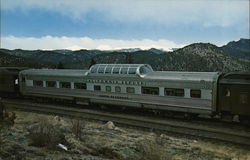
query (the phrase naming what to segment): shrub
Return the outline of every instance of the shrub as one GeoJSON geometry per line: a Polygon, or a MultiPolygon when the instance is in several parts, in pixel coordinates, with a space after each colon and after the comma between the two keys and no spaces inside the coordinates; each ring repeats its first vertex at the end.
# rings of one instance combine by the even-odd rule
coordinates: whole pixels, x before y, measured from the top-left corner
{"type": "Polygon", "coordinates": [[[144,139],[140,144],[141,150],[143,154],[143,160],[161,160],[165,159],[164,156],[165,158],[163,146],[158,144],[155,140],[144,139]]]}
{"type": "Polygon", "coordinates": [[[14,125],[14,121],[16,118],[16,113],[14,112],[6,112],[5,110],[3,117],[3,124],[6,126],[10,126],[14,125]]]}
{"type": "Polygon", "coordinates": [[[73,120],[71,121],[72,123],[72,132],[75,136],[81,140],[82,140],[82,132],[83,134],[82,130],[85,128],[86,124],[84,121],[80,120],[73,120]]]}
{"type": "Polygon", "coordinates": [[[50,124],[48,119],[43,119],[37,124],[31,127],[30,133],[29,136],[31,140],[31,145],[37,146],[38,147],[42,147],[46,146],[49,147],[53,147],[57,145],[58,143],[62,143],[65,142],[64,137],[64,135],[60,133],[60,132],[57,127],[56,127],[51,124],[50,124]]]}

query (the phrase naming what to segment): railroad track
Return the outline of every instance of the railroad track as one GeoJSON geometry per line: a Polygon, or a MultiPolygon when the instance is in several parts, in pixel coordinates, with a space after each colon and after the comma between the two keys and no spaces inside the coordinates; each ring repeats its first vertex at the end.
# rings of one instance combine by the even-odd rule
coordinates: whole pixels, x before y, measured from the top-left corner
{"type": "Polygon", "coordinates": [[[7,109],[10,108],[10,109],[42,113],[51,114],[81,118],[90,120],[107,121],[111,121],[117,124],[135,127],[140,128],[147,129],[163,133],[170,133],[174,134],[190,136],[195,137],[217,141],[227,142],[237,144],[250,146],[250,130],[243,127],[239,127],[238,130],[228,128],[214,127],[210,127],[202,125],[194,125],[190,122],[173,123],[173,122],[165,120],[155,119],[149,117],[141,116],[135,116],[126,114],[108,113],[94,110],[84,109],[71,107],[70,105],[54,105],[35,103],[30,101],[18,100],[2,100],[7,109]]]}

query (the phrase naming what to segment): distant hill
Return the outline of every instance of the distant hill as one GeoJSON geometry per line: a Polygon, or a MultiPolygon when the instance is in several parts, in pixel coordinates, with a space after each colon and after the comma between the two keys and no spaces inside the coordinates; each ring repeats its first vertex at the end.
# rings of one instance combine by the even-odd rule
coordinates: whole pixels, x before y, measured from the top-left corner
{"type": "Polygon", "coordinates": [[[95,50],[80,50],[76,51],[66,50],[54,50],[50,51],[46,50],[24,50],[18,49],[14,50],[0,49],[0,65],[10,65],[14,66],[23,64],[36,67],[40,67],[44,66],[53,68],[60,63],[66,68],[88,69],[92,58],[98,63],[127,63],[127,56],[131,57],[133,63],[144,63],[149,64],[156,70],[188,71],[217,71],[221,72],[236,71],[250,71],[250,60],[249,55],[250,49],[248,45],[249,43],[249,39],[241,39],[240,41],[234,42],[230,42],[226,45],[222,47],[218,47],[212,44],[206,43],[195,43],[179,49],[174,50],[173,52],[169,52],[153,48],[148,50],[142,50],[137,48],[133,49],[127,49],[107,51],[95,50]]]}
{"type": "Polygon", "coordinates": [[[0,51],[0,67],[21,67],[38,68],[55,68],[55,65],[53,64],[46,63],[42,62],[38,62],[31,59],[17,56],[6,53],[1,50],[0,51]]]}
{"type": "Polygon", "coordinates": [[[80,62],[85,59],[89,59],[98,54],[104,53],[103,51],[95,50],[80,50],[76,51],[64,50],[51,50],[53,51],[47,50],[28,50],[16,49],[14,50],[0,49],[1,52],[21,57],[33,59],[40,62],[45,62],[54,63],[56,64],[60,62],[67,63],[74,63],[79,61],[80,62]]]}
{"type": "MultiPolygon", "coordinates": [[[[155,54],[151,52],[143,51],[137,51],[132,54],[132,58],[134,63],[144,63],[149,64],[156,70],[182,71],[218,71],[222,72],[235,71],[250,71],[250,66],[248,65],[250,61],[245,60],[245,61],[231,56],[227,54],[220,48],[214,45],[206,43],[196,43],[177,50],[172,52],[166,52],[163,54],[155,54]]],[[[126,53],[111,53],[107,54],[102,54],[94,57],[97,63],[126,63],[126,53]]]]}
{"type": "Polygon", "coordinates": [[[245,59],[245,58],[250,60],[250,39],[241,39],[238,41],[234,41],[230,42],[226,45],[222,46],[223,51],[234,57],[242,58],[245,59]]]}

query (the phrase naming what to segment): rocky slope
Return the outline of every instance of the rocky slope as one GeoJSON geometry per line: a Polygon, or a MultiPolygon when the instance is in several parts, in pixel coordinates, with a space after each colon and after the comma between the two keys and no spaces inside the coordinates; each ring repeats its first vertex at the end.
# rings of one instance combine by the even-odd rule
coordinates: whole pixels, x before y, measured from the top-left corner
{"type": "Polygon", "coordinates": [[[225,52],[232,56],[236,57],[250,60],[250,39],[241,39],[238,41],[233,41],[228,43],[228,44],[221,47],[223,50],[225,52]]]}
{"type": "MultiPolygon", "coordinates": [[[[162,54],[158,54],[150,53],[146,51],[138,51],[130,54],[134,63],[144,63],[149,64],[156,70],[161,70],[182,71],[217,71],[221,72],[236,71],[250,71],[250,60],[242,60],[231,56],[227,54],[220,48],[214,45],[210,44],[200,43],[196,43],[177,50],[172,52],[166,52],[162,54]]],[[[97,63],[126,63],[126,57],[127,53],[110,53],[108,54],[102,54],[94,57],[97,63]]]]}

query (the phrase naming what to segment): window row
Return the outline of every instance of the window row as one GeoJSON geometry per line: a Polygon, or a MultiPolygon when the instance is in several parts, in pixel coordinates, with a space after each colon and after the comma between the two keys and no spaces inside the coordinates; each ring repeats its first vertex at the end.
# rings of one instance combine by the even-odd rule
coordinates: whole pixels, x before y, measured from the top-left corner
{"type": "MultiPolygon", "coordinates": [[[[86,83],[74,83],[74,89],[87,89],[86,83]]],[[[71,88],[71,83],[69,82],[59,82],[59,88],[71,88]]],[[[45,81],[45,86],[48,87],[56,88],[56,81],[45,81]]],[[[43,87],[43,81],[41,81],[33,80],[33,86],[36,87],[43,87]]]]}
{"type": "MultiPolygon", "coordinates": [[[[184,89],[178,88],[165,88],[164,91],[164,95],[169,96],[183,97],[185,96],[185,92],[184,89]]],[[[142,94],[148,94],[155,95],[159,95],[159,88],[157,87],[142,87],[142,94]]],[[[191,89],[190,92],[190,97],[195,98],[201,98],[201,90],[191,89]]],[[[74,83],[74,89],[87,89],[87,87],[86,83],[74,83]]],[[[59,82],[59,88],[71,88],[71,83],[69,82],[59,82]]],[[[48,87],[52,87],[56,88],[56,81],[45,81],[45,86],[48,87]]],[[[33,80],[33,86],[36,87],[43,87],[43,81],[41,81],[33,80]]],[[[131,94],[135,93],[135,88],[133,87],[126,87],[126,93],[131,93],[131,94]]],[[[101,91],[101,85],[94,85],[94,91],[101,91]]],[[[121,87],[119,86],[115,86],[115,92],[117,93],[121,93],[121,87]]],[[[105,90],[106,92],[110,92],[112,91],[111,86],[105,86],[105,90]]]]}
{"type": "MultiPolygon", "coordinates": [[[[135,88],[133,87],[126,87],[126,92],[129,93],[135,93],[135,88]]],[[[121,93],[121,87],[119,86],[115,86],[115,92],[117,93],[121,93]]],[[[94,85],[94,90],[97,91],[101,91],[101,86],[99,85],[94,85]]],[[[111,92],[111,86],[106,86],[105,89],[106,92],[111,92]]]]}
{"type": "MultiPolygon", "coordinates": [[[[169,96],[171,96],[184,97],[185,93],[184,89],[178,88],[165,88],[164,91],[164,95],[169,96]]],[[[157,87],[142,87],[142,93],[145,94],[159,95],[159,88],[157,87]]],[[[201,90],[199,90],[191,89],[190,92],[190,97],[195,98],[201,98],[201,90]]]]}
{"type": "MultiPolygon", "coordinates": [[[[164,95],[169,96],[184,97],[185,93],[184,89],[172,88],[165,88],[164,91],[164,95]]],[[[157,87],[142,87],[142,94],[146,94],[159,95],[159,88],[157,87]]],[[[195,98],[201,98],[201,90],[190,89],[190,97],[195,98]]],[[[133,87],[126,87],[126,93],[135,93],[135,88],[133,87]]],[[[101,91],[101,86],[99,85],[94,85],[94,90],[97,91],[101,91]]],[[[121,87],[119,86],[115,86],[115,92],[120,93],[121,91],[121,87]]],[[[105,86],[105,91],[107,92],[111,92],[111,86],[105,86]]]]}
{"type": "Polygon", "coordinates": [[[134,68],[124,67],[125,68],[117,67],[113,67],[109,66],[111,67],[107,66],[109,67],[103,67],[97,68],[99,67],[94,67],[91,69],[91,73],[103,73],[108,74],[106,73],[119,74],[136,74],[136,72],[137,68],[133,67],[134,68]]]}

